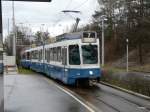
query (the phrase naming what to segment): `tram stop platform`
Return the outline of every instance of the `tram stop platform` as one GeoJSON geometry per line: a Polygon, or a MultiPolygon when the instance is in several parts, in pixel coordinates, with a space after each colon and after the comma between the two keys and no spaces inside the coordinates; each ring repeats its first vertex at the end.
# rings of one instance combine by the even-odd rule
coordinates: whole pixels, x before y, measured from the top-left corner
{"type": "Polygon", "coordinates": [[[89,110],[87,108],[74,98],[60,89],[55,83],[48,78],[41,75],[28,75],[18,74],[14,75],[13,74],[9,75],[5,75],[4,78],[4,106],[5,112],[89,112],[89,110]]]}

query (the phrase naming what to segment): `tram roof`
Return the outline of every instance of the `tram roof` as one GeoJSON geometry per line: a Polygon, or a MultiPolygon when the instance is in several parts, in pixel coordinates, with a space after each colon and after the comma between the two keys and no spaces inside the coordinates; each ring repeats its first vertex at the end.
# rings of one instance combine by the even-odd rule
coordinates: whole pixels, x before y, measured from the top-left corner
{"type": "MultiPolygon", "coordinates": [[[[72,40],[81,39],[83,35],[83,33],[97,33],[94,31],[81,31],[81,32],[67,33],[66,33],[56,36],[56,41],[52,44],[56,44],[57,42],[61,42],[67,40],[72,40]]],[[[42,46],[38,46],[34,48],[31,48],[24,51],[26,52],[30,52],[36,50],[42,49],[44,47],[42,46]]],[[[45,47],[50,46],[52,45],[45,45],[45,47]]]]}
{"type": "Polygon", "coordinates": [[[93,33],[97,33],[94,31],[81,31],[81,32],[67,33],[66,33],[56,36],[56,41],[59,42],[57,41],[70,40],[77,39],[81,39],[83,35],[83,33],[89,32],[93,33]]]}

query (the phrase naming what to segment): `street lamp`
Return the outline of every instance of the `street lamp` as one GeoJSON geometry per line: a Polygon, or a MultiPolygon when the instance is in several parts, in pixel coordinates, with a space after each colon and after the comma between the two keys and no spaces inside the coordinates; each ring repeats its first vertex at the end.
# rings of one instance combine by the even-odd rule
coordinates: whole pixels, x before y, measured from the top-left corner
{"type": "Polygon", "coordinates": [[[101,55],[102,53],[101,57],[102,63],[102,67],[104,67],[104,55],[105,57],[104,53],[104,49],[105,51],[104,46],[104,20],[106,19],[106,15],[102,15],[100,18],[102,23],[102,36],[101,40],[102,46],[102,51],[101,55]]]}
{"type": "Polygon", "coordinates": [[[126,55],[127,53],[126,60],[126,70],[128,73],[128,43],[129,41],[127,37],[126,42],[126,55]]]}
{"type": "Polygon", "coordinates": [[[44,48],[45,50],[45,45],[44,32],[44,28],[45,24],[41,24],[41,29],[40,27],[41,31],[41,36],[40,34],[41,38],[41,41],[43,48],[42,56],[44,57],[43,64],[45,59],[45,54],[44,56],[45,52],[44,48]]]}

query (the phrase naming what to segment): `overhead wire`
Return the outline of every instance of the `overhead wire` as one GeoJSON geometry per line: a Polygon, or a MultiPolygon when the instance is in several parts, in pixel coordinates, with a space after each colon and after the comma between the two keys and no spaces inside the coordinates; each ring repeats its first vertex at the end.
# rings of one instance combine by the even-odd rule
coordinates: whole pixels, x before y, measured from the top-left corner
{"type": "Polygon", "coordinates": [[[79,5],[74,8],[73,9],[73,10],[77,9],[81,7],[86,3],[89,1],[87,0],[86,0],[79,5]]]}
{"type": "Polygon", "coordinates": [[[65,8],[66,9],[71,5],[72,1],[73,0],[69,0],[69,1],[65,8]]]}

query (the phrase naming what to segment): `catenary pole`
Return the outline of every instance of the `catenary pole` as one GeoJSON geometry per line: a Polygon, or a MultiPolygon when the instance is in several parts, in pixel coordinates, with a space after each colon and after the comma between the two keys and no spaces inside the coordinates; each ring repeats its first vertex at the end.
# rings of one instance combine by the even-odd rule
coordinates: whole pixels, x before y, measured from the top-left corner
{"type": "Polygon", "coordinates": [[[14,5],[14,1],[12,1],[12,14],[13,28],[13,56],[16,56],[16,37],[15,24],[15,18],[14,5]]]}
{"type": "Polygon", "coordinates": [[[126,55],[127,53],[126,60],[126,70],[128,73],[128,39],[126,39],[126,55]]]}
{"type": "Polygon", "coordinates": [[[102,18],[102,67],[104,67],[104,18],[102,18]]]}

